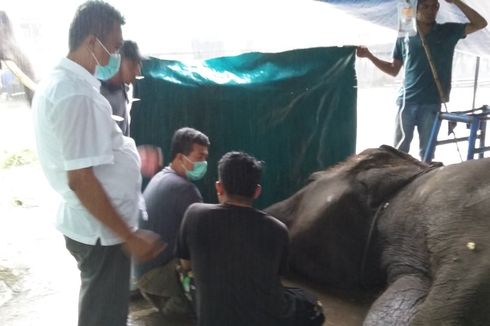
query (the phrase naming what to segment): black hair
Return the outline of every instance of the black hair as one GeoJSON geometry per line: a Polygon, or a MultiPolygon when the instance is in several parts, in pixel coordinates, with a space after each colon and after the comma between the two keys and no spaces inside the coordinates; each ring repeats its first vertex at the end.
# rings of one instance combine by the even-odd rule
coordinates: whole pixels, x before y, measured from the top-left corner
{"type": "Polygon", "coordinates": [[[258,161],[256,158],[244,152],[231,151],[225,154],[218,163],[218,173],[219,179],[222,184],[227,195],[234,196],[239,196],[250,199],[253,199],[257,186],[260,182],[263,162],[258,161]]]}
{"type": "Polygon", "coordinates": [[[128,59],[135,62],[140,63],[141,63],[141,57],[138,46],[135,41],[125,40],[121,48],[120,49],[121,58],[124,59],[128,59]]]}
{"type": "Polygon", "coordinates": [[[188,127],[184,127],[177,130],[174,134],[172,138],[171,149],[171,160],[174,160],[176,156],[180,153],[186,155],[186,156],[190,154],[192,150],[192,145],[196,144],[204,146],[209,147],[210,143],[208,137],[201,132],[195,129],[188,127]]]}
{"type": "Polygon", "coordinates": [[[124,26],[125,20],[121,13],[108,3],[98,0],[90,0],[79,6],[69,29],[69,50],[73,51],[77,49],[88,35],[94,35],[102,41],[104,41],[109,33],[113,30],[115,22],[124,26]]]}

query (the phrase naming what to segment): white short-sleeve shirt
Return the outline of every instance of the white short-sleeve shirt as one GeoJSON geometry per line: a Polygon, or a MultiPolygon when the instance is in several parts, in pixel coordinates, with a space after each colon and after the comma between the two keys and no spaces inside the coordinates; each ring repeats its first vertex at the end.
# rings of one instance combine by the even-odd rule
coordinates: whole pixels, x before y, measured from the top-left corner
{"type": "Polygon", "coordinates": [[[99,238],[102,245],[112,245],[122,242],[119,238],[85,209],[74,192],[68,186],[67,171],[91,167],[115,208],[131,229],[136,229],[138,217],[144,206],[141,191],[140,161],[134,141],[130,137],[125,137],[113,119],[110,104],[99,92],[100,82],[84,68],[65,57],[37,90],[33,100],[33,117],[39,161],[50,184],[62,196],[62,202],[59,208],[56,226],[64,235],[78,242],[94,245],[99,238]]]}

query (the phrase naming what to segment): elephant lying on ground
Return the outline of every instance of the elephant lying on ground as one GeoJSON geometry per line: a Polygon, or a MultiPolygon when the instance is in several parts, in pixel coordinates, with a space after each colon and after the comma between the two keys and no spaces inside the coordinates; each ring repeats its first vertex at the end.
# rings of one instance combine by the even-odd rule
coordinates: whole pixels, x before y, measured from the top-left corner
{"type": "Polygon", "coordinates": [[[444,167],[432,167],[388,146],[382,146],[377,149],[368,149],[331,169],[313,174],[309,183],[290,198],[270,206],[266,211],[284,222],[290,230],[291,242],[290,262],[292,271],[333,291],[344,293],[376,291],[381,289],[381,293],[369,310],[363,325],[422,325],[433,326],[490,325],[490,159],[475,160],[444,167]]]}

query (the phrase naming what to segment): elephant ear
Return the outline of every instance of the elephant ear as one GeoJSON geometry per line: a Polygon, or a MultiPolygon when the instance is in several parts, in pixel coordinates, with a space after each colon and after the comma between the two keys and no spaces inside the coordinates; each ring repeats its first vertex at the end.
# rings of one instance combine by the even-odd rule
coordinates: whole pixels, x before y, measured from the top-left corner
{"type": "Polygon", "coordinates": [[[359,163],[353,168],[355,172],[355,181],[359,182],[366,191],[367,203],[370,207],[374,208],[390,198],[419,175],[432,166],[420,161],[405,153],[401,152],[390,146],[384,145],[377,149],[371,149],[359,154],[360,158],[359,163]]]}

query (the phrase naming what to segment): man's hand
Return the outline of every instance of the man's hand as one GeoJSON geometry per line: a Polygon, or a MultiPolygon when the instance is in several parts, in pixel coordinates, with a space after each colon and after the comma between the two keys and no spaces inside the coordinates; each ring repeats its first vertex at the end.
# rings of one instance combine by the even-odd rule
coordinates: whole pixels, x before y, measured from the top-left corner
{"type": "Polygon", "coordinates": [[[477,12],[461,0],[446,0],[446,2],[451,3],[458,7],[470,22],[466,26],[465,31],[465,35],[467,35],[482,29],[487,26],[487,21],[477,12]]]}
{"type": "Polygon", "coordinates": [[[163,164],[163,155],[161,149],[158,147],[150,145],[141,145],[137,147],[141,160],[141,174],[145,177],[151,178],[154,175],[162,168],[163,164]]]}
{"type": "Polygon", "coordinates": [[[368,48],[363,46],[358,46],[356,49],[356,53],[358,57],[363,58],[368,58],[372,55],[368,48]]]}
{"type": "Polygon", "coordinates": [[[153,258],[160,254],[164,250],[166,249],[167,245],[161,241],[160,236],[152,231],[140,229],[132,233],[126,241],[124,245],[125,248],[132,257],[138,262],[144,262],[153,258]]]}
{"type": "Polygon", "coordinates": [[[382,60],[373,55],[367,47],[363,46],[357,46],[356,51],[357,57],[362,58],[366,58],[370,60],[374,65],[382,71],[392,76],[396,76],[399,72],[403,64],[402,61],[394,59],[392,62],[382,60]]]}

